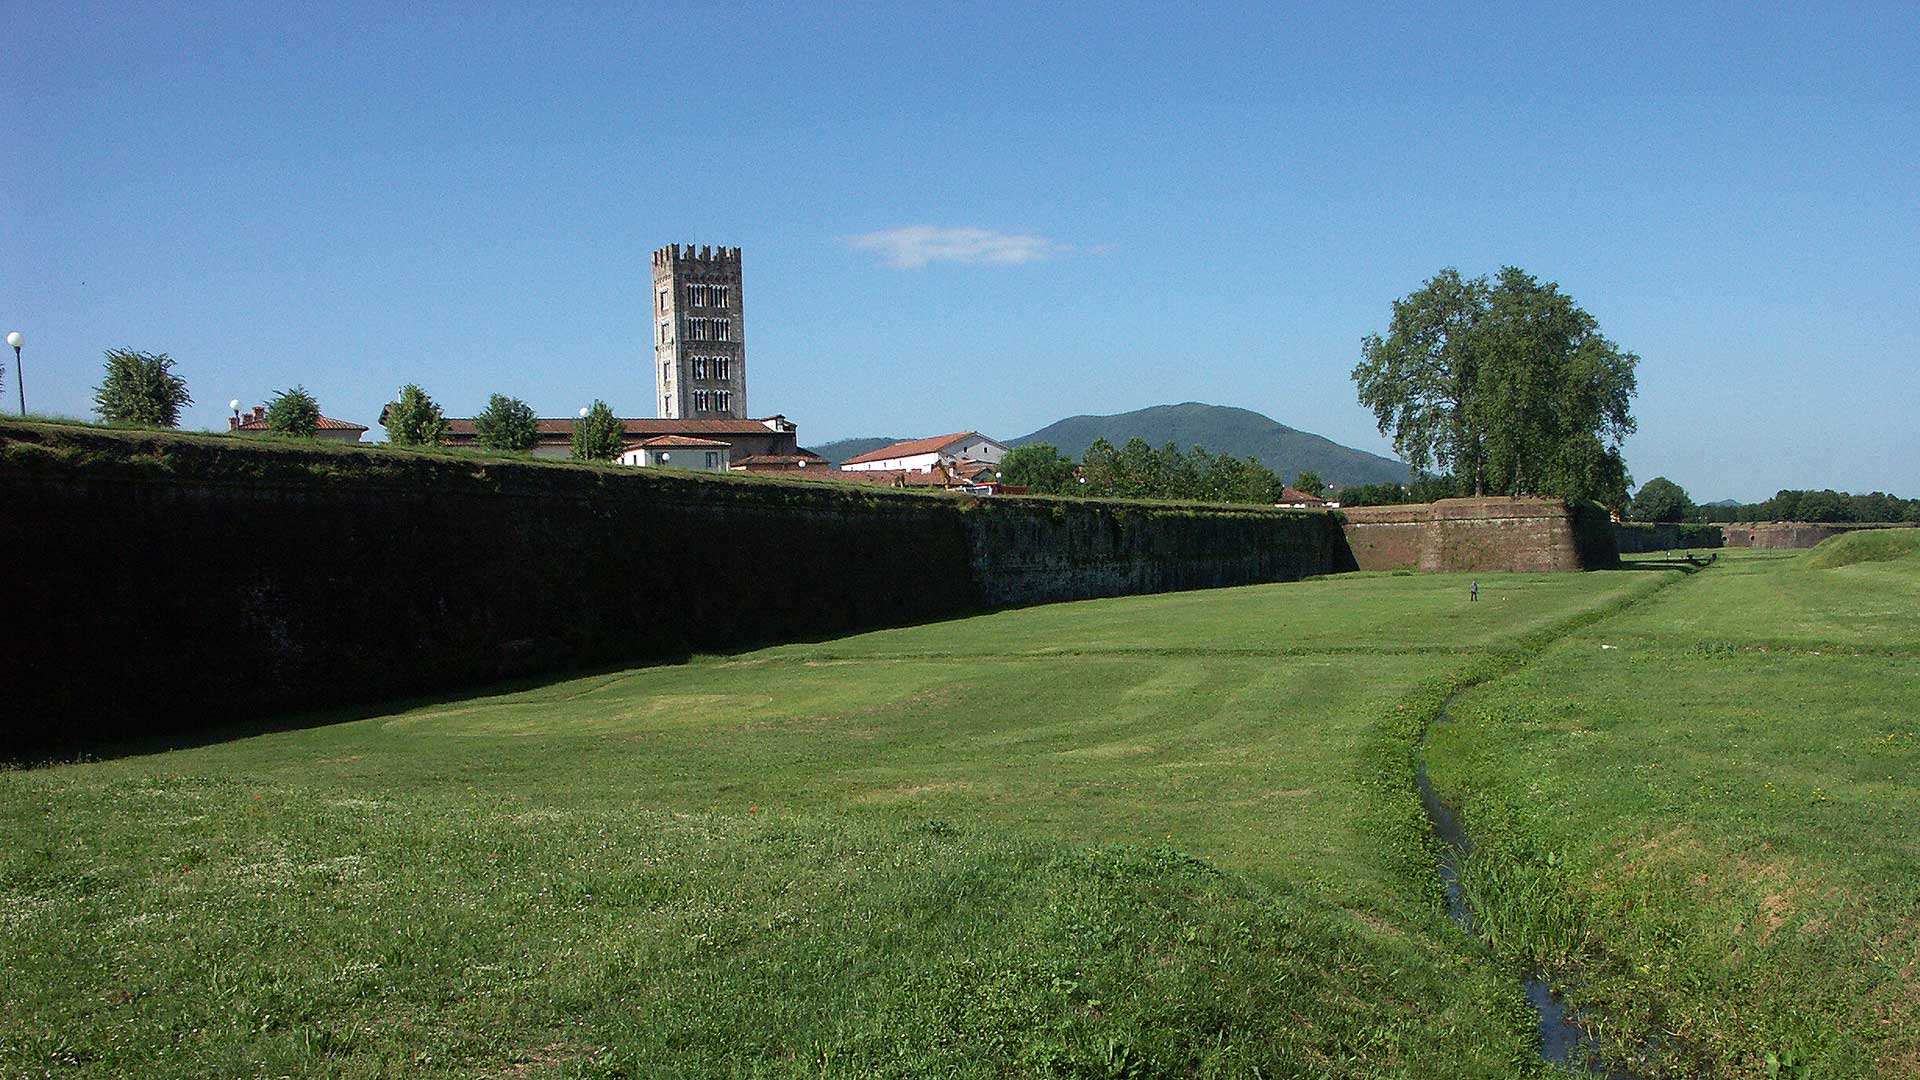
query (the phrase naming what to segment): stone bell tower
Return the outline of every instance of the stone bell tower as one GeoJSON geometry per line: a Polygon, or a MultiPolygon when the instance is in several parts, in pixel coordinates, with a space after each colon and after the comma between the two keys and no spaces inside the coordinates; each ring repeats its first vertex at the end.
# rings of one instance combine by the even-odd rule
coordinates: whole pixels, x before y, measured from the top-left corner
{"type": "Polygon", "coordinates": [[[655,370],[658,417],[670,419],[746,418],[747,414],[744,360],[741,248],[684,246],[675,244],[653,251],[653,279],[655,370]]]}

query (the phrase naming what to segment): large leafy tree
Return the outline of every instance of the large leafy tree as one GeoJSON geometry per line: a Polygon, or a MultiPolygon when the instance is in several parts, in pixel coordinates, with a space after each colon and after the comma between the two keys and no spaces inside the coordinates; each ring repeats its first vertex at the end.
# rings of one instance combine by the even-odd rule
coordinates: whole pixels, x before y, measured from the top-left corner
{"type": "Polygon", "coordinates": [[[267,404],[264,420],[269,431],[278,434],[311,438],[317,434],[320,414],[316,399],[300,384],[288,389],[276,392],[267,404]]]}
{"type": "Polygon", "coordinates": [[[1075,463],[1061,454],[1056,446],[1042,443],[1019,447],[1010,450],[997,465],[1000,479],[1007,484],[1023,486],[1038,494],[1060,494],[1074,484],[1075,463]]]}
{"type": "Polygon", "coordinates": [[[1646,482],[1634,495],[1631,507],[1631,515],[1635,520],[1651,522],[1680,522],[1694,515],[1695,504],[1681,486],[1664,477],[1657,477],[1646,482]]]}
{"type": "Polygon", "coordinates": [[[102,420],[111,424],[130,424],[172,428],[178,426],[181,410],[193,400],[183,379],[172,372],[174,361],[165,353],[156,354],[116,348],[105,353],[105,373],[102,384],[96,388],[95,407],[102,420]]]}
{"type": "Polygon", "coordinates": [[[1463,492],[1558,495],[1625,505],[1628,478],[1619,445],[1635,426],[1629,409],[1638,359],[1601,335],[1596,321],[1553,283],[1543,283],[1518,268],[1505,267],[1495,279],[1463,279],[1455,269],[1443,270],[1416,292],[1396,302],[1386,335],[1367,335],[1354,376],[1362,403],[1373,411],[1382,433],[1391,433],[1396,451],[1418,471],[1436,467],[1456,475],[1463,492]]]}
{"type": "Polygon", "coordinates": [[[500,394],[492,394],[486,407],[474,420],[477,439],[481,446],[490,450],[520,452],[531,450],[538,443],[538,427],[533,409],[523,401],[500,394]]]}
{"type": "Polygon", "coordinates": [[[417,384],[408,384],[401,388],[397,400],[384,407],[380,421],[387,431],[389,442],[397,446],[436,446],[446,438],[449,426],[439,405],[417,384]]]}
{"type": "Polygon", "coordinates": [[[1480,352],[1474,336],[1488,305],[1486,279],[1463,279],[1456,269],[1444,269],[1419,290],[1395,302],[1387,335],[1369,334],[1362,341],[1362,361],[1353,371],[1361,402],[1374,412],[1381,433],[1391,432],[1396,453],[1418,473],[1436,466],[1480,480],[1484,439],[1474,415],[1480,352]]]}
{"type": "Polygon", "coordinates": [[[571,452],[575,461],[602,461],[616,459],[624,448],[624,429],[620,421],[604,401],[596,399],[589,408],[586,415],[575,423],[572,437],[571,452]]]}

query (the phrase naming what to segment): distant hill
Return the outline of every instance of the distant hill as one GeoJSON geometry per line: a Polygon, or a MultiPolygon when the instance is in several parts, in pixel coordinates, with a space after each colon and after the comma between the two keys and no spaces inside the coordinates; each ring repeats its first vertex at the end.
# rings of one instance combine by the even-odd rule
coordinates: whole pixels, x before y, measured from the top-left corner
{"type": "Polygon", "coordinates": [[[1245,409],[1192,402],[1175,405],[1157,406],[1118,415],[1069,417],[1008,443],[1013,446],[1050,442],[1066,455],[1078,459],[1095,439],[1104,438],[1117,447],[1138,436],[1157,448],[1170,442],[1184,450],[1197,445],[1211,452],[1259,459],[1289,483],[1299,471],[1315,471],[1330,484],[1341,485],[1406,481],[1410,470],[1403,462],[1338,444],[1318,435],[1290,428],[1264,415],[1245,409]]]}
{"type": "Polygon", "coordinates": [[[902,439],[886,437],[844,439],[807,447],[827,460],[836,467],[851,458],[902,441],[902,439]]]}

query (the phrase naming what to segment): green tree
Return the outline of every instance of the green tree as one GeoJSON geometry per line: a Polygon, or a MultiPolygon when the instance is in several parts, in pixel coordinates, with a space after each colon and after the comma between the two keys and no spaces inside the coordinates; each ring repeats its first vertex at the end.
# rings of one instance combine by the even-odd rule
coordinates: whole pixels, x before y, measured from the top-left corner
{"type": "Polygon", "coordinates": [[[1328,485],[1316,471],[1298,471],[1294,487],[1301,492],[1318,496],[1323,494],[1328,485]]]}
{"type": "Polygon", "coordinates": [[[1412,501],[1405,485],[1388,482],[1370,484],[1348,485],[1338,492],[1339,500],[1344,507],[1357,507],[1406,503],[1412,501]]]}
{"type": "Polygon", "coordinates": [[[289,389],[275,392],[265,411],[265,421],[269,431],[278,434],[310,438],[316,436],[320,414],[316,399],[300,384],[289,389]]]}
{"type": "Polygon", "coordinates": [[[1120,467],[1118,450],[1105,438],[1096,438],[1084,453],[1082,458],[1081,479],[1085,482],[1080,485],[1083,494],[1095,497],[1108,497],[1118,493],[1120,467]]]}
{"type": "Polygon", "coordinates": [[[105,375],[95,394],[96,411],[105,423],[177,428],[182,409],[193,402],[184,380],[171,372],[175,362],[165,353],[156,354],[116,348],[105,353],[105,375]]]}
{"type": "Polygon", "coordinates": [[[436,446],[445,440],[449,426],[440,407],[419,385],[409,383],[401,388],[398,399],[383,408],[380,421],[387,431],[389,443],[399,446],[436,446]]]}
{"type": "Polygon", "coordinates": [[[1128,440],[1117,452],[1116,496],[1142,499],[1156,497],[1165,486],[1163,473],[1164,461],[1160,453],[1142,438],[1136,436],[1128,440]]]}
{"type": "Polygon", "coordinates": [[[1019,447],[1010,450],[998,464],[999,477],[1005,484],[1024,486],[1034,493],[1045,494],[1060,494],[1074,484],[1075,463],[1061,454],[1056,446],[1042,443],[1019,447]]]}
{"type": "Polygon", "coordinates": [[[1455,269],[1443,270],[1416,292],[1394,303],[1388,334],[1365,337],[1362,360],[1353,371],[1361,402],[1374,412],[1382,434],[1391,432],[1396,451],[1418,471],[1434,465],[1454,473],[1465,491],[1592,498],[1622,504],[1628,476],[1618,447],[1635,426],[1629,410],[1638,358],[1600,335],[1596,321],[1552,283],[1542,283],[1518,268],[1505,267],[1491,284],[1486,278],[1462,279],[1455,269]]]}
{"type": "Polygon", "coordinates": [[[586,415],[575,423],[571,443],[572,458],[577,461],[605,461],[617,458],[624,448],[624,427],[609,406],[603,401],[596,399],[589,408],[586,415]]]}
{"type": "Polygon", "coordinates": [[[1691,517],[1696,509],[1693,502],[1683,488],[1665,477],[1656,477],[1646,482],[1633,497],[1631,503],[1631,517],[1635,520],[1649,522],[1680,522],[1691,517]]]}
{"type": "Polygon", "coordinates": [[[1479,481],[1484,437],[1473,410],[1480,358],[1475,333],[1488,304],[1486,279],[1464,279],[1450,267],[1424,283],[1421,289],[1395,302],[1387,335],[1369,334],[1362,341],[1362,362],[1352,371],[1361,403],[1373,411],[1382,434],[1391,430],[1396,453],[1417,473],[1433,466],[1463,471],[1479,481]]]}
{"type": "Polygon", "coordinates": [[[474,419],[476,437],[480,446],[490,450],[514,452],[530,451],[538,442],[538,426],[534,410],[524,401],[496,393],[491,396],[486,408],[474,419]]]}

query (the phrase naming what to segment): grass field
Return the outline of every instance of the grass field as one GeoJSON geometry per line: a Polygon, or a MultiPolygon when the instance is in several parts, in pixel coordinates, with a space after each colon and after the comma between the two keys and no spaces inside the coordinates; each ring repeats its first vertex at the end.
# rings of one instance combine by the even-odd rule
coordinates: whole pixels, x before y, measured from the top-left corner
{"type": "Polygon", "coordinates": [[[1464,694],[1434,731],[1428,766],[1441,789],[1459,793],[1469,830],[1483,841],[1466,878],[1479,917],[1507,958],[1584,971],[1573,992],[1633,1031],[1653,1033],[1678,1074],[1807,1077],[1920,1077],[1920,558],[1918,531],[1905,540],[1873,535],[1846,536],[1804,556],[1754,554],[1730,559],[1611,620],[1580,628],[1514,674],[1464,694]]]}
{"type": "Polygon", "coordinates": [[[1683,581],[1670,571],[1481,576],[1481,601],[1469,605],[1461,576],[1350,575],[1301,583],[1049,606],[538,686],[103,760],[0,773],[0,1074],[32,1076],[974,1076],[1495,1077],[1540,1074],[1514,967],[1535,955],[1580,964],[1578,995],[1628,1022],[1687,1020],[1684,1051],[1716,1075],[1765,1075],[1764,1054],[1821,1062],[1820,1076],[1871,1076],[1914,1046],[1871,1025],[1913,1013],[1886,981],[1913,959],[1914,872],[1911,784],[1915,619],[1875,614],[1915,575],[1896,560],[1812,572],[1793,560],[1733,559],[1683,581]],[[1505,672],[1456,700],[1429,753],[1435,777],[1487,836],[1475,883],[1491,913],[1537,895],[1549,917],[1492,919],[1501,961],[1445,920],[1409,768],[1417,732],[1449,688],[1505,672]],[[1681,971],[1729,944],[1724,913],[1779,873],[1810,876],[1766,948],[1721,953],[1706,977],[1681,971]],[[1672,891],[1703,871],[1712,881],[1696,913],[1672,891]],[[1751,989],[1753,1003],[1705,1016],[1723,988],[1751,989]],[[1765,996],[1789,979],[1813,980],[1824,996],[1765,996]],[[1722,747],[1689,733],[1717,708],[1722,747]],[[1837,657],[1807,643],[1849,636],[1854,654],[1837,657]],[[1673,857],[1620,860],[1652,839],[1673,857]]]}

